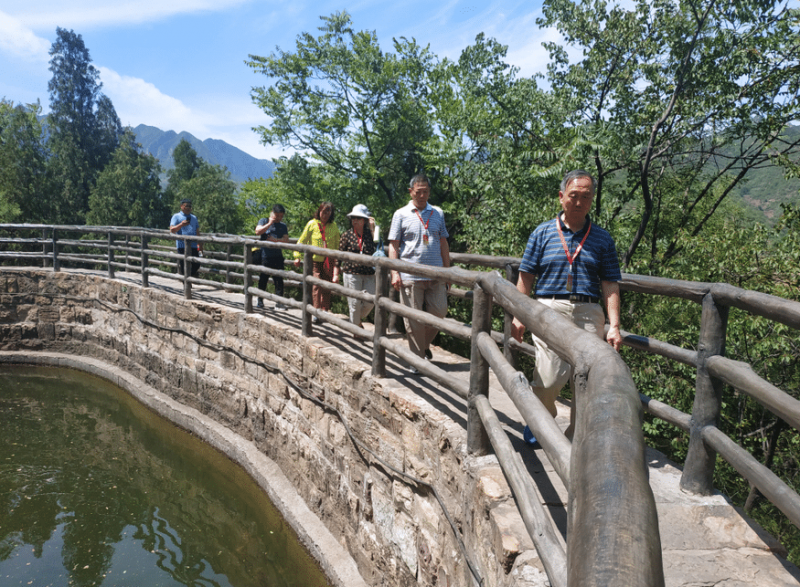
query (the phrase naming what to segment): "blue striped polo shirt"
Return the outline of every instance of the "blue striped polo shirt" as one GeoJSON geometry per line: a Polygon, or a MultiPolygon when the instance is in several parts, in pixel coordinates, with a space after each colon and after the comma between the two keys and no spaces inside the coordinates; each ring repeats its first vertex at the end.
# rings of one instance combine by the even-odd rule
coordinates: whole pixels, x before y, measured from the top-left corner
{"type": "MultiPolygon", "coordinates": [[[[441,239],[449,237],[442,209],[427,204],[425,209],[420,214],[422,221],[417,215],[413,202],[409,202],[407,206],[396,210],[393,216],[388,238],[390,241],[399,240],[399,248],[400,260],[438,267],[443,267],[443,260],[441,254],[441,239]],[[426,222],[428,226],[428,245],[424,244],[424,237],[425,229],[422,222],[426,222]]],[[[400,272],[402,282],[413,281],[424,281],[428,278],[400,272]]]]}
{"type": "Polygon", "coordinates": [[[530,235],[519,270],[538,276],[535,291],[536,296],[546,296],[572,293],[602,298],[600,281],[620,282],[621,274],[615,244],[609,233],[598,225],[591,223],[591,219],[587,216],[588,221],[581,230],[574,233],[566,227],[559,218],[542,223],[530,235]],[[563,234],[571,254],[577,249],[591,224],[591,229],[580,253],[572,265],[572,292],[567,292],[566,285],[570,267],[555,223],[560,221],[563,234]]]}

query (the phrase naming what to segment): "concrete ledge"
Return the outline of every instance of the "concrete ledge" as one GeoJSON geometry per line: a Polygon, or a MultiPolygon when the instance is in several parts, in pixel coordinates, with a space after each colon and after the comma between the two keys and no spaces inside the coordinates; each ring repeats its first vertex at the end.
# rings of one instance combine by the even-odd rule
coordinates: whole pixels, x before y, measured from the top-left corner
{"type": "Polygon", "coordinates": [[[161,416],[196,435],[241,466],[267,494],[274,505],[297,534],[302,544],[318,562],[328,578],[337,587],[367,587],[352,558],[321,521],[309,508],[275,462],[256,449],[253,444],[194,409],[180,404],[141,381],[111,365],[96,359],[46,352],[26,352],[0,351],[0,364],[49,366],[74,369],[92,374],[114,383],[161,416]]]}

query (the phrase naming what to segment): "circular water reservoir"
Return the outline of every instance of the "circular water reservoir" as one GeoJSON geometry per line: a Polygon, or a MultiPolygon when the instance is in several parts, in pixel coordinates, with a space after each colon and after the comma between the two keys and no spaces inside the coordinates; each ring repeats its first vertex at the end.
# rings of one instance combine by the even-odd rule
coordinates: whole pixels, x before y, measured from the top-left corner
{"type": "Polygon", "coordinates": [[[240,467],[206,444],[145,408],[122,390],[97,377],[66,369],[2,367],[0,371],[0,586],[161,587],[184,586],[231,587],[329,587],[329,583],[260,488],[240,467]]]}

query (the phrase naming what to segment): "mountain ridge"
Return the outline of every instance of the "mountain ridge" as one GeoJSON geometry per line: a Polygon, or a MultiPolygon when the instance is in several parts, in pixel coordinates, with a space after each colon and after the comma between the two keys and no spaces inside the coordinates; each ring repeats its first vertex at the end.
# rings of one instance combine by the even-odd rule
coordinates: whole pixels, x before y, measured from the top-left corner
{"type": "Polygon", "coordinates": [[[133,129],[137,142],[141,144],[143,150],[157,158],[160,162],[164,171],[174,168],[172,154],[176,146],[183,140],[187,140],[202,159],[209,163],[226,167],[231,175],[231,179],[239,184],[251,179],[268,178],[272,176],[276,167],[272,161],[257,158],[219,139],[207,139],[202,141],[186,131],[176,132],[172,130],[165,131],[156,127],[140,124],[133,129]]]}

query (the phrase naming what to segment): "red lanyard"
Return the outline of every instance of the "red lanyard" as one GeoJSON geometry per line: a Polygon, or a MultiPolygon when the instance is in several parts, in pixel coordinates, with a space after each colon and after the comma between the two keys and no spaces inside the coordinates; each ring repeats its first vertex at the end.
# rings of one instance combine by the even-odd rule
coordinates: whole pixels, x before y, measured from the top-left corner
{"type": "Polygon", "coordinates": [[[589,235],[591,228],[591,221],[587,230],[587,231],[576,250],[574,254],[570,254],[569,248],[564,236],[560,225],[561,221],[560,217],[557,217],[557,230],[569,264],[570,264],[570,268],[581,251],[584,244],[589,235]]]}
{"type": "Polygon", "coordinates": [[[358,243],[359,253],[363,253],[363,229],[361,235],[357,235],[358,241],[358,243]]]}
{"type": "Polygon", "coordinates": [[[427,222],[424,222],[420,213],[416,208],[415,212],[426,231],[427,232],[430,221],[433,214],[433,210],[432,208],[427,222]]]}
{"type": "Polygon", "coordinates": [[[570,254],[568,245],[563,234],[561,227],[561,221],[560,217],[557,217],[556,222],[557,230],[563,247],[570,267],[567,279],[566,287],[567,291],[571,293],[573,289],[572,278],[572,266],[574,261],[580,253],[585,242],[589,235],[591,228],[591,223],[590,221],[585,235],[581,241],[574,254],[570,254]]]}
{"type": "Polygon", "coordinates": [[[427,223],[423,221],[422,217],[419,211],[415,208],[414,210],[418,217],[425,230],[423,234],[423,244],[427,246],[429,243],[428,227],[433,214],[433,209],[431,209],[427,223]]]}
{"type": "Polygon", "coordinates": [[[322,240],[323,248],[327,248],[325,229],[323,224],[319,222],[318,223],[318,227],[320,231],[322,240]]]}

